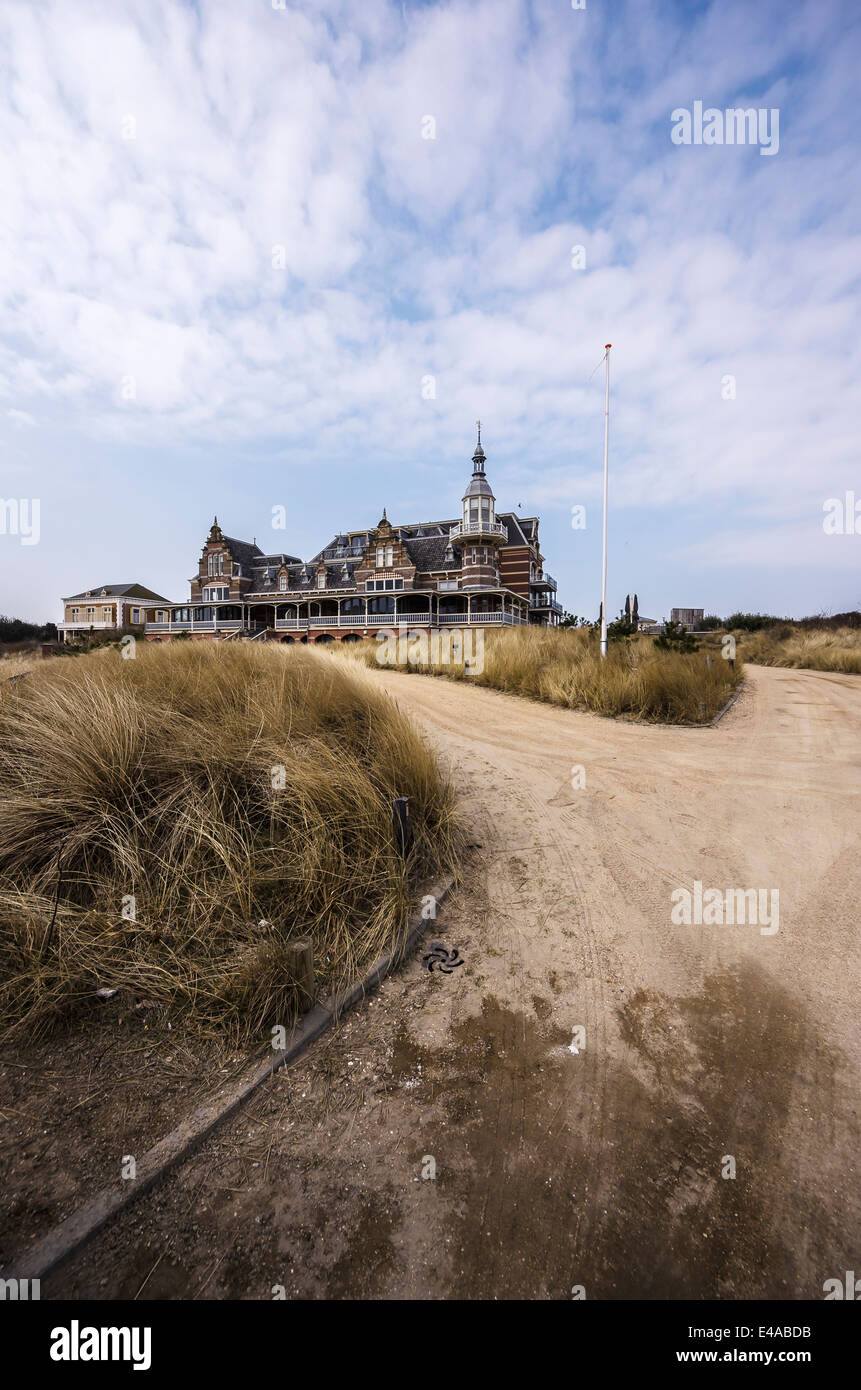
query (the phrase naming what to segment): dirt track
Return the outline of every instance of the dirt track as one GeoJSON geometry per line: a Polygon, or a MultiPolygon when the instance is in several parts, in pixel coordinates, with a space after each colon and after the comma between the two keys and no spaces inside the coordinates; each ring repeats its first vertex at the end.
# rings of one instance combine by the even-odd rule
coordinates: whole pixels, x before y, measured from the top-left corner
{"type": "Polygon", "coordinates": [[[335,1034],[277,1080],[131,1213],[46,1283],[42,1296],[118,1297],[153,1297],[269,1297],[277,1284],[291,1297],[569,1297],[577,1285],[591,1298],[821,1298],[823,1281],[861,1267],[858,1158],[861,1031],[858,1027],[861,768],[861,679],[813,672],[749,668],[749,687],[720,726],[705,730],[646,727],[579,715],[440,680],[372,672],[424,727],[452,766],[475,843],[470,878],[428,935],[460,950],[466,963],[448,975],[427,972],[418,956],[335,1034]],[[670,893],[697,880],[707,887],[780,889],[780,931],[769,937],[754,926],[673,926],[670,893]],[[568,1049],[575,1026],[585,1028],[585,1044],[577,1054],[568,1049]],[[423,1157],[435,1158],[436,1180],[422,1179],[423,1157]],[[570,785],[574,764],[585,768],[585,788],[570,785]],[[721,1177],[728,1154],[736,1160],[736,1179],[721,1177]]]}

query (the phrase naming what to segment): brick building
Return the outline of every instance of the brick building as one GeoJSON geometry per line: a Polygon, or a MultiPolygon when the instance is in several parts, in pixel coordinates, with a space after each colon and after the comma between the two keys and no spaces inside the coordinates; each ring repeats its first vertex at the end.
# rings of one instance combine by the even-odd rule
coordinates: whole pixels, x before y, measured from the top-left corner
{"type": "Polygon", "coordinates": [[[377,526],[338,534],[308,562],[286,553],[265,554],[257,544],[226,536],[215,518],[201,552],[187,602],[147,604],[144,631],[148,639],[159,640],[185,633],[197,638],[248,636],[261,640],[306,641],[357,640],[380,629],[401,626],[424,628],[537,623],[555,625],[561,616],[554,579],[546,572],[540,547],[538,518],[499,512],[486,472],[480,429],[471,474],[457,519],[394,525],[384,511],[377,526]]]}

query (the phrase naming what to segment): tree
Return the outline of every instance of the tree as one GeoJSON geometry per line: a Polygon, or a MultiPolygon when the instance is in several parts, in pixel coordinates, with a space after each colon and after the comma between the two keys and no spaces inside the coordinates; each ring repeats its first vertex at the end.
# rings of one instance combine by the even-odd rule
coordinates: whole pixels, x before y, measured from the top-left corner
{"type": "Polygon", "coordinates": [[[662,634],[654,639],[654,644],[658,649],[682,652],[696,652],[699,648],[699,644],[683,625],[672,620],[667,620],[662,634]]]}
{"type": "Polygon", "coordinates": [[[14,643],[28,641],[56,641],[58,636],[56,625],[50,622],[42,625],[32,623],[16,618],[0,615],[0,643],[14,643]]]}
{"type": "Polygon", "coordinates": [[[608,625],[607,634],[609,641],[620,640],[635,636],[637,632],[637,628],[635,624],[627,620],[624,615],[608,625]]]}

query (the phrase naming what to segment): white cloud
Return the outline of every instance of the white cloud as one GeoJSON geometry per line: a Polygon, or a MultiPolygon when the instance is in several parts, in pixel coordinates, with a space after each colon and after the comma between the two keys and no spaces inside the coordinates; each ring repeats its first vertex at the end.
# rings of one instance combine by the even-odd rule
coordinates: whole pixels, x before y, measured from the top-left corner
{"type": "MultiPolygon", "coordinates": [[[[829,7],[713,4],[694,16],[646,16],[637,5],[579,12],[493,0],[421,6],[337,0],[282,11],[227,2],[93,0],[80,6],[10,0],[0,17],[0,52],[9,98],[0,108],[0,182],[5,190],[0,263],[0,386],[11,427],[37,417],[68,436],[151,452],[153,469],[165,448],[279,440],[300,459],[321,451],[334,468],[368,455],[382,471],[466,458],[474,416],[485,418],[495,478],[561,508],[593,492],[600,463],[601,375],[588,380],[605,341],[613,341],[613,495],[626,506],[719,506],[726,538],[738,519],[769,515],[775,528],[763,553],[818,552],[796,517],[855,481],[861,352],[858,339],[858,197],[843,103],[853,101],[855,70],[829,7]],[[675,148],[669,140],[670,110],[693,101],[781,105],[781,153],[766,161],[748,148],[675,148]],[[586,247],[586,270],[571,268],[571,246],[586,247]],[[721,398],[724,375],[736,377],[736,400],[721,398]],[[436,376],[435,400],[422,399],[421,379],[436,376]],[[421,139],[424,116],[435,117],[436,139],[421,139]],[[284,246],[286,268],[272,266],[273,247],[284,246]]],[[[48,481],[56,458],[38,460],[48,481]]]]}

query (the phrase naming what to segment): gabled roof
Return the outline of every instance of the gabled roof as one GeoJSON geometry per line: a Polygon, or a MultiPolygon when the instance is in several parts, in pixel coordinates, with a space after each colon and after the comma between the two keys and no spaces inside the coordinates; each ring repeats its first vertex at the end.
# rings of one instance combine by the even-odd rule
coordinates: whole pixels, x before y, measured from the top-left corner
{"type": "Polygon", "coordinates": [[[169,601],[151,590],[137,583],[110,584],[95,586],[90,590],[64,598],[62,602],[70,602],[76,600],[93,599],[97,600],[102,597],[123,597],[134,598],[161,603],[168,603],[169,601]]]}
{"type": "Polygon", "coordinates": [[[254,564],[263,558],[263,551],[254,543],[250,543],[223,535],[222,539],[227,546],[232,558],[250,570],[254,564]]]}

